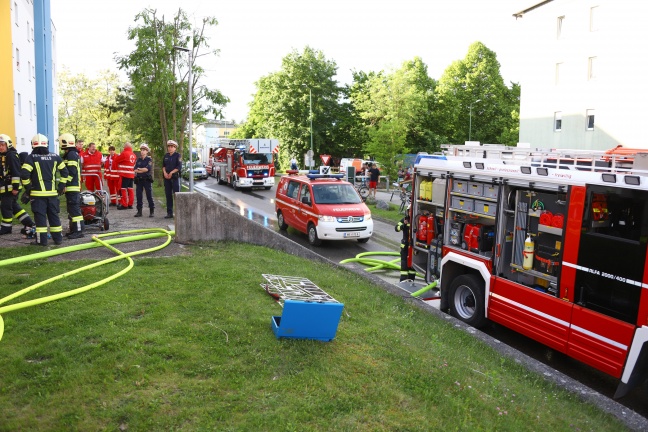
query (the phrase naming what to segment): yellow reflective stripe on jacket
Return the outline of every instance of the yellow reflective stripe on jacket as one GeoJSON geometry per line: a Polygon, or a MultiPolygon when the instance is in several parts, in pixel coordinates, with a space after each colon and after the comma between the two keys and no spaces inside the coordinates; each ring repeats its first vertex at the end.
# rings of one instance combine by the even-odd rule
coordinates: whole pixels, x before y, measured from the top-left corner
{"type": "Polygon", "coordinates": [[[42,173],[40,167],[40,163],[36,162],[34,163],[37,173],[40,186],[40,191],[46,192],[44,191],[46,191],[44,182],[42,177],[42,173]]]}

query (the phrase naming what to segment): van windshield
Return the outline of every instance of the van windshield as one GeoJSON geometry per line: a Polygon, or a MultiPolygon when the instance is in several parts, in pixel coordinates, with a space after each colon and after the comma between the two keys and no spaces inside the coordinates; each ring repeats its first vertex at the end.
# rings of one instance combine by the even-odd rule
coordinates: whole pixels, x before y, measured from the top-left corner
{"type": "Polygon", "coordinates": [[[337,183],[335,184],[323,184],[313,185],[314,202],[320,204],[358,204],[362,202],[360,197],[354,187],[350,184],[341,184],[337,183]]]}

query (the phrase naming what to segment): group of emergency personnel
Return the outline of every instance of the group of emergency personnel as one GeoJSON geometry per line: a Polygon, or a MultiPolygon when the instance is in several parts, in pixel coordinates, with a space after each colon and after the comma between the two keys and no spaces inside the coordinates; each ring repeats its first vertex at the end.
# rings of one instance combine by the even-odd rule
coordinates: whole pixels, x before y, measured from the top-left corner
{"type": "MultiPolygon", "coordinates": [[[[145,192],[150,212],[149,217],[154,217],[154,202],[152,194],[153,162],[146,144],[140,145],[140,158],[133,153],[132,144],[127,142],[121,154],[116,154],[114,145],[109,147],[109,154],[104,161],[94,142],[89,144],[88,149],[84,151],[84,141],[76,140],[72,134],[66,133],[58,137],[64,157],[49,151],[48,138],[40,133],[32,138],[32,152],[18,154],[9,136],[0,133],[0,207],[1,213],[0,234],[11,234],[14,218],[23,224],[22,233],[35,238],[31,245],[48,246],[48,227],[52,239],[57,246],[63,242],[63,231],[59,215],[59,195],[65,195],[70,226],[66,237],[73,239],[84,237],[84,221],[81,209],[81,184],[84,179],[86,189],[93,192],[102,188],[101,179],[102,164],[110,195],[110,204],[120,210],[133,208],[135,195],[132,183],[137,185],[137,217],[142,217],[143,197],[145,192]],[[18,203],[20,189],[25,189],[19,201],[31,205],[35,222],[18,203]]],[[[165,177],[165,189],[168,185],[173,192],[179,191],[180,160],[173,157],[178,145],[172,139],[167,144],[171,157],[167,152],[163,165],[163,173],[165,177]]],[[[167,218],[173,218],[173,196],[167,204],[167,218]]]]}

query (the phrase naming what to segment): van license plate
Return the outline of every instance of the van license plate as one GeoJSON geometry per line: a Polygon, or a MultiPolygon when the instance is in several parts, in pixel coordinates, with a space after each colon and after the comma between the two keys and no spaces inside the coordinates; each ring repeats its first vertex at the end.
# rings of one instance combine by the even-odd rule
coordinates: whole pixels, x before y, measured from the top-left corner
{"type": "Polygon", "coordinates": [[[359,237],[360,235],[360,233],[358,232],[346,232],[345,234],[344,232],[344,237],[359,237]]]}

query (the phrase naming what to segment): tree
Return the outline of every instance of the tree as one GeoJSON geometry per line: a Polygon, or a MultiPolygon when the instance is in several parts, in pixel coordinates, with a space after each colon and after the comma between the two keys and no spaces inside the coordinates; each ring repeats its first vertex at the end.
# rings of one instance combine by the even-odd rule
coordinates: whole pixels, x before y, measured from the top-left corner
{"type": "Polygon", "coordinates": [[[500,66],[495,53],[480,42],[476,42],[471,45],[465,58],[454,62],[444,71],[437,88],[437,102],[435,113],[437,124],[442,126],[442,132],[451,142],[460,143],[470,139],[487,143],[497,143],[504,131],[511,128],[514,117],[512,111],[519,112],[519,87],[511,90],[507,88],[500,74],[500,66]],[[510,94],[518,90],[517,105],[515,102],[516,98],[510,94]]]}
{"type": "Polygon", "coordinates": [[[61,133],[68,132],[87,142],[95,142],[102,152],[106,152],[109,145],[118,145],[126,140],[128,135],[125,124],[126,120],[124,112],[117,107],[120,83],[117,74],[107,71],[101,71],[97,78],[92,79],[83,74],[75,75],[65,68],[58,76],[58,85],[59,107],[58,111],[59,123],[59,129],[61,133]]]}
{"type": "Polygon", "coordinates": [[[116,58],[120,69],[125,70],[130,80],[129,86],[124,89],[121,100],[123,107],[129,114],[129,129],[151,145],[157,155],[164,154],[166,141],[171,138],[179,143],[179,151],[184,154],[184,138],[188,130],[188,88],[190,84],[194,96],[191,109],[194,123],[203,122],[207,114],[220,115],[222,107],[230,100],[216,90],[211,90],[199,83],[204,79],[204,70],[195,61],[206,54],[217,55],[217,51],[202,51],[209,49],[208,39],[205,35],[206,28],[217,25],[216,18],[207,17],[202,20],[202,26],[197,29],[192,28],[184,11],[180,8],[170,23],[166,22],[164,16],[158,18],[155,10],[146,9],[136,15],[135,20],[141,25],[129,28],[128,38],[135,41],[136,49],[126,56],[116,58]],[[187,47],[191,50],[191,56],[174,48],[178,46],[187,47]],[[188,73],[190,67],[192,72],[192,82],[188,83],[188,73]]]}
{"type": "Polygon", "coordinates": [[[250,107],[247,121],[241,127],[237,136],[248,138],[275,138],[280,140],[280,165],[286,167],[290,158],[294,155],[299,158],[309,150],[311,141],[310,120],[310,98],[312,94],[313,154],[329,153],[336,148],[334,141],[340,123],[338,117],[343,111],[338,104],[342,90],[333,78],[338,70],[335,62],[327,60],[323,53],[306,46],[301,54],[295,50],[283,58],[281,70],[263,77],[255,83],[257,90],[250,107]]]}
{"type": "Polygon", "coordinates": [[[359,117],[365,122],[369,138],[363,148],[366,153],[382,163],[388,175],[393,176],[397,169],[395,162],[398,157],[412,150],[414,146],[419,146],[425,137],[426,126],[422,123],[426,118],[434,83],[427,75],[427,69],[418,57],[411,62],[405,62],[402,67],[387,74],[382,72],[356,75],[357,81],[351,91],[351,98],[359,117]]]}

